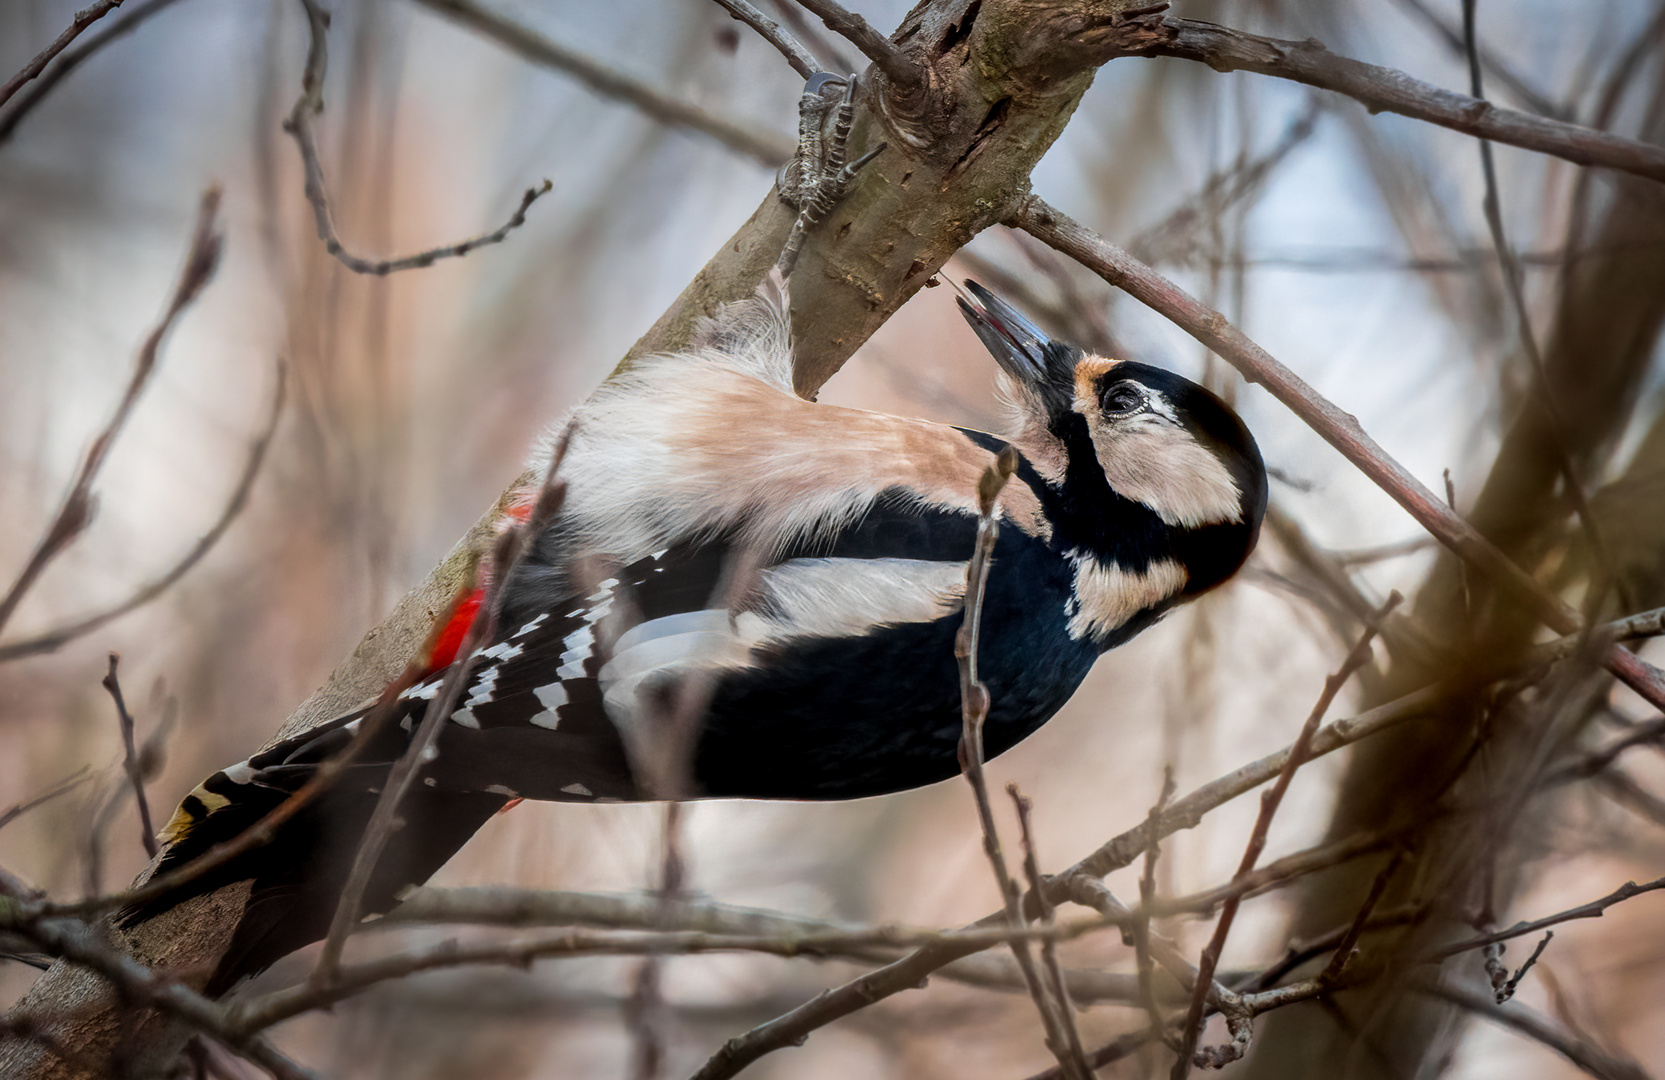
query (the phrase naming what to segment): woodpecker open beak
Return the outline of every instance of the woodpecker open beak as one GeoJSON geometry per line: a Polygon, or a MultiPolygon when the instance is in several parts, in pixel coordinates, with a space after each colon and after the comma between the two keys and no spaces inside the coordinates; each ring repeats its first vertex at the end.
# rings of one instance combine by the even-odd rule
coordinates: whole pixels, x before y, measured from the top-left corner
{"type": "Polygon", "coordinates": [[[1082,354],[1076,347],[1054,342],[1028,318],[975,281],[967,280],[965,284],[969,297],[963,291],[957,300],[960,310],[1003,371],[1030,390],[1040,395],[1054,411],[1068,408],[1072,397],[1075,364],[1082,354]]]}

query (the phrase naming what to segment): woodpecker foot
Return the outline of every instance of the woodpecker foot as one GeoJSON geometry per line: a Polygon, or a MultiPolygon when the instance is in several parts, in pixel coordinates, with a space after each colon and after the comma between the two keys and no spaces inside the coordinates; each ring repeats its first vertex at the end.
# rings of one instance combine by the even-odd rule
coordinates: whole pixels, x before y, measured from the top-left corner
{"type": "Polygon", "coordinates": [[[776,182],[782,198],[800,211],[776,264],[783,277],[791,273],[808,232],[847,195],[858,172],[887,148],[884,142],[854,161],[846,161],[853,116],[856,76],[842,77],[823,72],[809,78],[799,104],[800,121],[798,147],[792,161],[782,168],[776,182]]]}

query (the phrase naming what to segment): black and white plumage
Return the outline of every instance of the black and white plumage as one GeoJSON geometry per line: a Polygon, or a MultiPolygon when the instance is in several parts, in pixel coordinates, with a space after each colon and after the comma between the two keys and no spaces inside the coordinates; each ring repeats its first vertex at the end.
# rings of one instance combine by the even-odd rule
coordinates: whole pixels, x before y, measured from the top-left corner
{"type": "MultiPolygon", "coordinates": [[[[1234,573],[1254,546],[1266,501],[1265,469],[1248,430],[1205,389],[1160,368],[1092,356],[1048,339],[1018,312],[975,285],[961,309],[1009,378],[1016,421],[1005,437],[809,402],[794,396],[784,286],[776,276],[754,299],[727,306],[686,352],[642,360],[604,386],[574,414],[561,471],[567,499],[501,588],[496,640],[476,656],[461,698],[402,814],[411,823],[396,836],[365,901],[369,911],[388,910],[402,888],[422,881],[509,799],[628,800],[653,796],[639,768],[662,738],[679,691],[697,678],[704,704],[690,763],[694,795],[835,800],[900,791],[953,777],[962,720],[953,647],[977,522],[976,481],[1008,441],[1022,458],[998,506],[999,534],[984,599],[979,669],[992,697],[984,741],[992,757],[1031,734],[1066,702],[1098,656],[1234,573]]],[[[401,720],[321,803],[300,815],[271,845],[198,882],[194,890],[253,877],[249,910],[211,991],[322,935],[381,784],[444,673],[439,670],[405,694],[401,720]]],[[[358,714],[297,736],[207,780],[169,823],[163,868],[180,864],[261,817],[349,739],[358,714]]],[[[151,916],[171,900],[127,913],[129,922],[151,916]]]]}

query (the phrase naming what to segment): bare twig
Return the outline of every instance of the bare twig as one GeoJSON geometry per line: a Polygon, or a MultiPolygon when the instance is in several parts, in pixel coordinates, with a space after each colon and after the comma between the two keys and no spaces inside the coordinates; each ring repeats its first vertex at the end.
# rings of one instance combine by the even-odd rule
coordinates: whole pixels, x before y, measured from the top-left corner
{"type": "MultiPolygon", "coordinates": [[[[1238,877],[1250,874],[1265,846],[1270,826],[1297,769],[1304,763],[1323,716],[1352,674],[1369,661],[1376,627],[1374,622],[1365,629],[1358,642],[1337,671],[1327,678],[1322,692],[1305,722],[1273,787],[1263,794],[1260,809],[1237,872],[1238,877]]],[[[1198,966],[1199,974],[1181,1035],[1178,1056],[1171,1073],[1172,1080],[1184,1080],[1193,1066],[1193,1054],[1200,1036],[1208,988],[1240,903],[1238,897],[1229,897],[1222,906],[1214,934],[1203,952],[1198,966]]],[[[1375,622],[1386,616],[1400,601],[1399,593],[1393,593],[1375,622]]]]}
{"type": "MultiPolygon", "coordinates": [[[[935,940],[934,932],[913,928],[863,926],[683,897],[668,905],[653,896],[632,896],[505,887],[439,888],[429,886],[418,889],[387,916],[362,925],[362,931],[375,931],[411,925],[462,924],[523,928],[577,925],[621,929],[688,930],[720,935],[803,939],[807,934],[848,934],[850,939],[836,950],[837,956],[865,963],[892,963],[898,956],[897,934],[917,941],[935,940]],[[869,935],[875,944],[857,944],[862,934],[869,935]]],[[[942,976],[976,986],[1025,993],[1026,988],[1014,962],[998,955],[967,956],[940,969],[942,976]]],[[[1134,1001],[1136,990],[1131,977],[1098,971],[1070,970],[1065,973],[1068,989],[1075,1001],[1134,1001]]],[[[836,955],[830,947],[818,947],[810,956],[836,955]]],[[[1029,932],[1044,939],[1043,928],[1029,932]]]]}
{"type": "Polygon", "coordinates": [[[276,370],[276,382],[265,426],[249,448],[241,474],[218,519],[177,562],[162,574],[142,585],[124,600],[104,610],[23,639],[0,646],[0,662],[53,651],[153,601],[184,576],[214,548],[244,508],[261,469],[283,410],[286,394],[287,366],[280,361],[276,370]]]}
{"type": "MultiPolygon", "coordinates": [[[[1065,1041],[1063,1052],[1057,1055],[1064,1074],[1090,1080],[1091,1070],[1087,1063],[1064,973],[1054,938],[1044,938],[1041,943],[1042,967],[1046,975],[1046,992],[1050,997],[1056,1022],[1062,1031],[1065,1041]]],[[[1055,924],[1054,907],[1046,897],[1031,824],[1032,802],[1021,794],[1016,784],[1009,783],[1006,790],[1014,802],[1019,820],[1025,877],[1032,895],[1036,897],[1039,910],[1038,926],[1049,929],[1055,924]]]]}
{"type": "Polygon", "coordinates": [[[878,946],[907,946],[939,942],[977,949],[1053,936],[1072,937],[1105,926],[1095,920],[1050,928],[998,928],[949,932],[919,932],[884,928],[791,934],[740,935],[678,930],[571,930],[510,941],[463,942],[453,939],[391,956],[339,968],[335,980],[326,986],[305,983],[246,1002],[233,1013],[231,1029],[241,1035],[257,1032],[291,1017],[343,1000],[379,983],[430,970],[484,964],[524,967],[534,960],[547,957],[676,955],[712,952],[750,952],[787,957],[840,956],[878,946]]]}
{"type": "Polygon", "coordinates": [[[54,558],[72,543],[89,524],[95,510],[92,486],[112,447],[156,368],[161,345],[176,319],[200,294],[217,268],[223,240],[218,228],[219,189],[214,186],[203,193],[183,270],[161,319],[142,344],[135,361],[133,373],[115,411],[89,449],[78,474],[54,520],[43,535],[25,567],[0,602],[0,630],[7,623],[24,596],[54,558]]]}
{"type": "Polygon", "coordinates": [[[341,952],[352,928],[361,919],[364,894],[388,841],[400,826],[397,811],[429,759],[442,726],[450,719],[470,672],[476,649],[495,632],[494,617],[497,588],[510,579],[529,543],[558,512],[565,495],[565,484],[556,478],[574,429],[570,423],[556,448],[528,520],[499,537],[484,598],[433,698],[429,700],[404,754],[393,764],[367,825],[339,900],[317,964],[307,984],[315,989],[330,987],[338,973],[341,952]]]}
{"type": "Polygon", "coordinates": [[[1334,984],[1339,983],[1357,945],[1389,883],[1399,868],[1405,855],[1405,849],[1401,847],[1395,850],[1389,861],[1375,877],[1372,886],[1354,919],[1336,946],[1332,957],[1319,977],[1319,981],[1334,984]]]}
{"type": "MultiPolygon", "coordinates": [[[[1145,851],[1143,870],[1140,879],[1140,908],[1131,927],[1141,1002],[1150,1018],[1152,1031],[1166,1035],[1167,1025],[1155,996],[1153,982],[1153,963],[1151,951],[1151,919],[1156,900],[1155,870],[1160,854],[1160,841],[1153,841],[1145,851]]],[[[1172,764],[1164,768],[1163,784],[1158,797],[1147,818],[1148,825],[1154,830],[1176,789],[1172,764]]]]}
{"type": "MultiPolygon", "coordinates": [[[[1532,111],[1557,120],[1571,120],[1570,114],[1534,88],[1493,51],[1478,49],[1479,63],[1498,80],[1505,85],[1516,99],[1532,111]]],[[[1422,0],[1399,0],[1400,5],[1414,13],[1459,57],[1465,55],[1464,35],[1422,0]]]]}
{"type": "MultiPolygon", "coordinates": [[[[1609,546],[1591,508],[1588,491],[1575,466],[1564,435],[1565,426],[1555,402],[1536,334],[1532,327],[1519,266],[1507,239],[1501,212],[1499,184],[1490,140],[1481,137],[1478,141],[1484,186],[1483,209],[1515,319],[1521,347],[1531,367],[1537,392],[1532,399],[1543,410],[1550,447],[1555,456],[1575,512],[1590,544],[1591,552],[1610,586],[1619,591],[1620,600],[1626,610],[1633,606],[1627,595],[1628,590],[1617,570],[1609,546]]],[[[1483,102],[1482,67],[1477,42],[1476,15],[1477,0],[1463,0],[1463,42],[1470,73],[1471,95],[1483,102]]]]}
{"type": "Polygon", "coordinates": [[[800,5],[820,19],[831,30],[845,38],[883,72],[890,81],[900,87],[910,88],[919,84],[922,78],[921,69],[903,54],[902,50],[858,15],[851,12],[834,0],[796,0],[800,5]]]}
{"type": "Polygon", "coordinates": [[[1500,1006],[1513,998],[1521,982],[1539,960],[1547,947],[1554,937],[1554,931],[1546,931],[1544,936],[1525,962],[1495,990],[1495,1000],[1500,1006]]]}
{"type": "MultiPolygon", "coordinates": [[[[955,637],[954,651],[959,673],[963,730],[958,748],[960,767],[972,790],[985,850],[1004,904],[1008,926],[1018,931],[1025,926],[1021,889],[1009,873],[988,794],[984,771],[983,726],[990,708],[989,692],[977,673],[983,598],[991,559],[1000,530],[995,515],[999,495],[1017,468],[1018,453],[1007,445],[983,473],[978,484],[979,519],[974,548],[967,564],[963,622],[955,637]]],[[[1047,994],[1026,943],[1015,939],[1010,946],[1045,1027],[1047,1045],[1070,1080],[1087,1080],[1089,1074],[1079,1056],[1079,1038],[1075,1040],[1074,1055],[1066,1029],[1074,1026],[1059,1015],[1059,1004],[1047,994]]]]}
{"type": "Polygon", "coordinates": [[[63,51],[90,26],[119,6],[124,0],[97,0],[93,4],[75,14],[69,26],[58,37],[4,84],[0,86],[0,106],[4,106],[26,83],[38,77],[50,62],[63,51]]]}
{"type": "MultiPolygon", "coordinates": [[[[1560,634],[1570,634],[1583,626],[1581,617],[1488,542],[1365,433],[1355,418],[1335,406],[1224,319],[1147,266],[1091,232],[1036,197],[1031,197],[1008,222],[1072,257],[1161,314],[1237,368],[1248,381],[1262,385],[1390,496],[1451,551],[1535,603],[1540,617],[1560,634]]],[[[1603,665],[1657,708],[1665,709],[1665,675],[1624,649],[1614,646],[1603,653],[1603,665]]]]}
{"type": "Polygon", "coordinates": [[[328,58],[327,43],[328,17],[315,0],[300,0],[308,18],[310,41],[302,82],[302,93],[283,125],[296,141],[303,163],[305,196],[312,209],[317,233],[329,254],[355,273],[380,276],[405,270],[428,267],[440,259],[465,256],[476,249],[502,242],[510,232],[524,224],[527,211],[537,199],[551,190],[552,184],[546,179],[539,186],[527,188],[515,213],[497,230],[450,245],[441,246],[396,259],[370,260],[350,253],[341,242],[332,220],[319,153],[310,119],[323,111],[323,90],[328,58]]]}
{"type": "Polygon", "coordinates": [[[1140,260],[1152,263],[1185,262],[1196,249],[1195,232],[1200,221],[1219,215],[1241,200],[1259,190],[1273,171],[1314,133],[1322,107],[1321,99],[1314,94],[1306,107],[1286,129],[1274,145],[1258,157],[1238,160],[1229,167],[1210,175],[1201,187],[1158,222],[1142,230],[1126,246],[1140,260]]]}
{"type": "Polygon", "coordinates": [[[148,857],[155,858],[159,852],[149,804],[145,789],[145,778],[135,737],[135,723],[126,706],[118,675],[119,654],[111,652],[108,657],[108,671],[102,681],[103,686],[112,698],[117,714],[124,751],[124,769],[134,794],[141,826],[141,839],[148,857]]]}
{"type": "Polygon", "coordinates": [[[780,14],[782,21],[817,58],[819,69],[839,73],[855,73],[857,69],[854,61],[826,29],[799,7],[794,0],[773,0],[772,6],[780,14]]]}
{"type": "Polygon", "coordinates": [[[0,118],[0,143],[6,142],[17,126],[61,80],[103,47],[131,32],[155,15],[172,6],[180,0],[149,0],[133,7],[120,20],[90,36],[76,48],[65,53],[23,93],[19,95],[13,107],[0,118]]]}
{"type": "Polygon", "coordinates": [[[352,740],[339,754],[321,763],[302,787],[249,828],[176,869],[156,876],[135,889],[67,904],[45,903],[38,906],[40,915],[83,915],[151,902],[193,882],[237,858],[270,842],[280,828],[323,794],[377,736],[398,707],[401,694],[427,671],[427,662],[440,630],[447,624],[461,602],[473,591],[471,579],[460,589],[440,615],[423,645],[398,678],[386,687],[375,705],[367,712],[352,740]]]}
{"type": "Polygon", "coordinates": [[[803,78],[807,80],[821,68],[816,60],[794,36],[747,0],[715,0],[737,20],[746,24],[784,56],[792,68],[803,78]]]}
{"type": "Polygon", "coordinates": [[[89,781],[92,777],[90,766],[85,766],[54,785],[41,794],[22,802],[15,804],[0,814],[0,828],[3,828],[14,820],[33,809],[62,795],[89,781]]]}
{"type": "MultiPolygon", "coordinates": [[[[649,953],[640,963],[632,992],[624,1006],[626,1025],[632,1036],[632,1065],[630,1074],[634,1080],[656,1080],[662,1068],[667,1044],[666,1029],[668,1018],[661,984],[662,968],[659,954],[649,953]]],[[[657,896],[661,919],[666,922],[673,918],[684,891],[686,864],[681,852],[682,803],[671,799],[665,803],[662,827],[662,854],[657,896]]]]}
{"type": "Polygon", "coordinates": [[[129,1002],[144,1005],[169,1013],[236,1054],[256,1064],[278,1080],[319,1080],[315,1075],[284,1056],[259,1035],[238,1033],[228,1021],[226,1010],[175,979],[155,973],[98,940],[90,928],[77,920],[61,918],[11,918],[4,918],[5,929],[27,936],[45,951],[95,971],[114,984],[119,994],[129,1002]]]}
{"type": "Polygon", "coordinates": [[[1538,933],[1570,921],[1602,917],[1608,908],[1638,895],[1665,889],[1665,876],[1639,885],[1631,881],[1603,897],[1536,920],[1520,922],[1510,927],[1484,934],[1433,950],[1427,958],[1437,961],[1511,939],[1538,933]]]}
{"type": "Polygon", "coordinates": [[[1205,63],[1217,71],[1250,71],[1336,92],[1361,102],[1373,112],[1391,112],[1482,138],[1558,157],[1578,164],[1611,168],[1656,180],[1665,180],[1665,148],[1562,121],[1494,107],[1485,102],[1428,84],[1400,72],[1333,54],[1317,41],[1288,41],[1261,37],[1221,26],[1192,20],[1168,19],[1161,23],[1157,34],[1141,33],[1130,48],[1112,55],[1172,56],[1205,63]]]}
{"type": "Polygon", "coordinates": [[[1491,994],[1441,980],[1429,979],[1416,985],[1419,991],[1452,1003],[1520,1033],[1558,1052],[1589,1075],[1605,1080],[1648,1080],[1648,1073],[1634,1061],[1617,1057],[1608,1051],[1552,1024],[1549,1020],[1517,1003],[1499,1005],[1491,994]]]}
{"type": "Polygon", "coordinates": [[[419,3],[481,33],[532,62],[567,73],[598,94],[625,101],[656,122],[697,131],[773,170],[793,157],[793,142],[772,133],[757,130],[709,113],[602,64],[583,53],[514,22],[470,0],[416,0],[419,3]]]}

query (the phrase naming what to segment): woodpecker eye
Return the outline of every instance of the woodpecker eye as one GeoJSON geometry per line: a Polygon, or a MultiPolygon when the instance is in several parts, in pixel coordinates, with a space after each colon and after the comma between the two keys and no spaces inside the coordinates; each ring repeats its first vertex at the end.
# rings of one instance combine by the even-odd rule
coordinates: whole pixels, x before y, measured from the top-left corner
{"type": "Polygon", "coordinates": [[[1107,390],[1102,399],[1103,406],[1107,412],[1115,414],[1128,414],[1140,408],[1144,403],[1143,395],[1128,382],[1122,382],[1107,390]]]}

